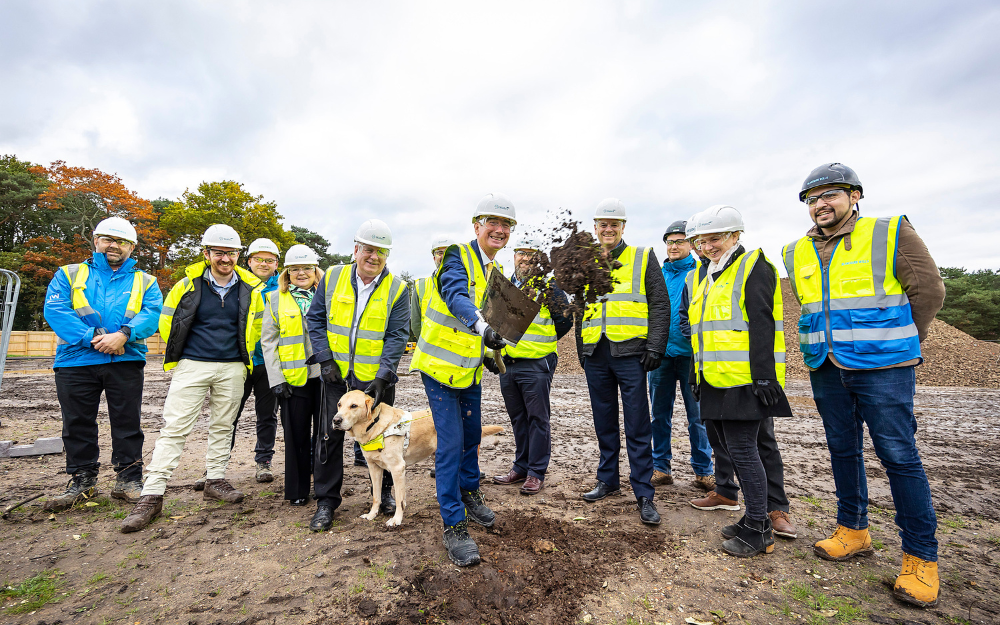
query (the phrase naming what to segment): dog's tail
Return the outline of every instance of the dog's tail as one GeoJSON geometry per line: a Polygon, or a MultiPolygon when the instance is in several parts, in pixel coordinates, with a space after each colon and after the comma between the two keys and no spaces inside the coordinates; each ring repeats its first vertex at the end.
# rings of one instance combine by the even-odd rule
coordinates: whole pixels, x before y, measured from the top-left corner
{"type": "Polygon", "coordinates": [[[489,426],[482,426],[482,436],[493,435],[501,432],[505,429],[503,427],[494,425],[489,426]]]}

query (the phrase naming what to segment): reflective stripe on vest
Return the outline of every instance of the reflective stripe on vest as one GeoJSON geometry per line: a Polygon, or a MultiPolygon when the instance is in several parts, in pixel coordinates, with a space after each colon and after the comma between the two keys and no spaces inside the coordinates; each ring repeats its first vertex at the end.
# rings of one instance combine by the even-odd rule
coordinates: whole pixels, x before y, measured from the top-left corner
{"type": "Polygon", "coordinates": [[[548,309],[543,306],[517,344],[513,347],[508,345],[504,349],[504,353],[513,358],[522,358],[539,359],[557,351],[557,336],[555,326],[548,309]]]}
{"type": "Polygon", "coordinates": [[[304,386],[308,379],[308,368],[306,364],[306,349],[305,345],[306,335],[304,321],[299,307],[291,293],[274,290],[267,295],[267,310],[279,330],[277,352],[281,370],[286,382],[293,386],[304,386]]]}
{"type": "Polygon", "coordinates": [[[614,284],[614,291],[602,297],[599,301],[587,306],[582,324],[581,335],[584,344],[596,344],[602,335],[614,342],[621,342],[635,338],[646,338],[648,325],[648,308],[645,289],[645,274],[648,263],[649,248],[627,246],[617,260],[623,265],[612,272],[611,276],[614,284]]]}
{"type": "Polygon", "coordinates": [[[885,367],[921,357],[918,333],[906,294],[895,275],[894,263],[897,238],[902,217],[858,218],[850,237],[851,249],[847,251],[843,238],[837,242],[828,267],[823,266],[812,237],[804,237],[786,246],[783,251],[783,259],[793,292],[801,307],[799,326],[799,343],[806,365],[813,369],[820,367],[831,350],[838,363],[855,370],[885,367]]]}
{"type": "Polygon", "coordinates": [[[402,294],[404,283],[390,273],[386,274],[379,285],[371,294],[358,322],[353,349],[350,338],[355,318],[356,294],[351,282],[354,269],[354,264],[331,267],[324,277],[327,312],[327,334],[330,350],[344,377],[352,370],[358,381],[370,381],[375,378],[379,368],[388,320],[393,306],[402,294]]]}
{"type": "MultiPolygon", "coordinates": [[[[716,388],[729,388],[751,384],[749,325],[745,299],[746,283],[755,264],[761,258],[771,266],[777,278],[777,271],[760,250],[743,254],[739,261],[731,264],[712,285],[706,278],[696,285],[688,308],[697,378],[699,382],[703,379],[716,388]]],[[[782,315],[783,311],[780,286],[776,283],[773,306],[775,375],[781,386],[785,384],[785,350],[782,315]]]]}
{"type": "MultiPolygon", "coordinates": [[[[440,294],[439,277],[445,263],[441,264],[432,281],[427,282],[427,305],[422,320],[421,331],[409,370],[418,370],[428,375],[440,383],[453,388],[466,388],[481,381],[482,374],[482,363],[485,353],[483,338],[456,318],[450,311],[440,294]]],[[[475,251],[470,244],[456,245],[468,278],[468,291],[470,299],[477,308],[481,308],[486,296],[486,277],[475,251]]],[[[494,260],[494,271],[503,271],[502,267],[494,260]]]]}
{"type": "MultiPolygon", "coordinates": [[[[102,322],[98,313],[92,308],[85,293],[87,280],[89,276],[89,266],[85,262],[61,267],[69,282],[72,292],[71,301],[74,311],[79,317],[83,318],[89,315],[96,315],[98,323],[102,322]]],[[[154,277],[147,274],[137,269],[133,274],[133,279],[129,299],[124,316],[125,321],[131,320],[141,311],[145,292],[155,281],[154,277]]],[[[143,345],[147,344],[144,339],[132,341],[133,344],[143,345]]],[[[57,345],[66,344],[64,340],[57,337],[57,345]]]]}

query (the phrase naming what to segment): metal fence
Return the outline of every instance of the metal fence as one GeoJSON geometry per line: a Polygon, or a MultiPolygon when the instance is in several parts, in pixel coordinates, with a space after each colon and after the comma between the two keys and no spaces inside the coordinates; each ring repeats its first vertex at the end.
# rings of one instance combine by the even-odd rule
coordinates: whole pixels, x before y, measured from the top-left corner
{"type": "Polygon", "coordinates": [[[14,319],[15,311],[21,283],[19,276],[15,273],[4,269],[0,269],[0,296],[2,296],[2,303],[0,303],[0,386],[2,386],[3,375],[6,356],[14,319]]]}

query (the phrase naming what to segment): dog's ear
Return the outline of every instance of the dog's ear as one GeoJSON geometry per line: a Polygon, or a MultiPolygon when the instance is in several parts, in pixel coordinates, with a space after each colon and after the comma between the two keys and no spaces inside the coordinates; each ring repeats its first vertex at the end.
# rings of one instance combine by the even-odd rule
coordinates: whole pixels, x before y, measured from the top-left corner
{"type": "Polygon", "coordinates": [[[366,409],[368,416],[374,418],[373,410],[374,400],[372,397],[365,395],[365,399],[366,409]]]}

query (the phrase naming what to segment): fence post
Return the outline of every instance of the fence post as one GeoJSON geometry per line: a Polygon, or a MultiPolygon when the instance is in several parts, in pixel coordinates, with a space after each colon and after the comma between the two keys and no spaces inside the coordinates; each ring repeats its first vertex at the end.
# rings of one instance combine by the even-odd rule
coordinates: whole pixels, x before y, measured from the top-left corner
{"type": "Polygon", "coordinates": [[[2,386],[3,373],[5,368],[5,363],[21,282],[19,276],[11,271],[0,269],[0,296],[2,296],[2,303],[0,303],[0,386],[2,386]]]}

